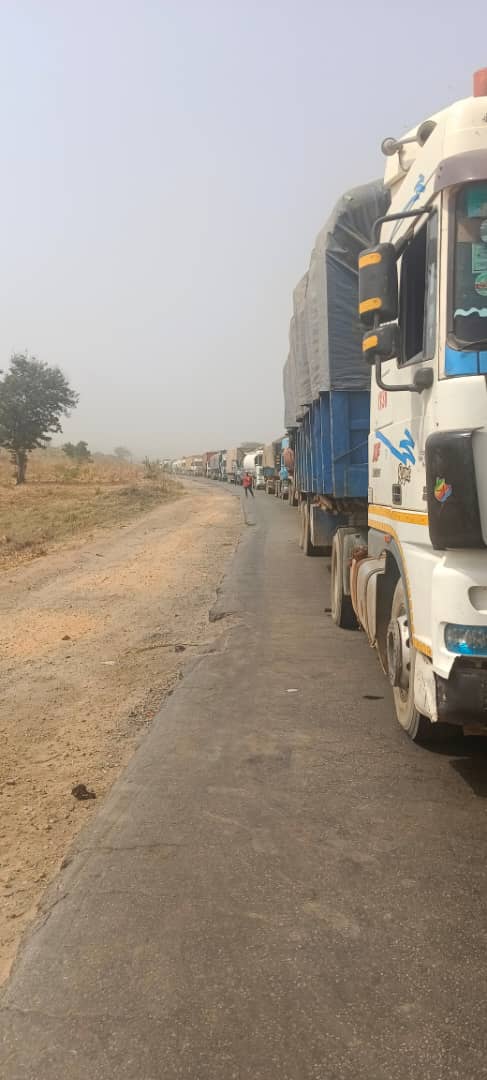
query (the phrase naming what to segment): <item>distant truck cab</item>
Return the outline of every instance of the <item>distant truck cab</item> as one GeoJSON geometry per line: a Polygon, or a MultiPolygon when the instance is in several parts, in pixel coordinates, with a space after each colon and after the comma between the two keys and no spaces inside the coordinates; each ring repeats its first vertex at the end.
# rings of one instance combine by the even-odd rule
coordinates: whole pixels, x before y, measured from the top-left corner
{"type": "Polygon", "coordinates": [[[243,459],[243,473],[248,472],[253,478],[255,489],[265,489],[265,480],[263,464],[263,449],[261,448],[248,452],[243,459]]]}

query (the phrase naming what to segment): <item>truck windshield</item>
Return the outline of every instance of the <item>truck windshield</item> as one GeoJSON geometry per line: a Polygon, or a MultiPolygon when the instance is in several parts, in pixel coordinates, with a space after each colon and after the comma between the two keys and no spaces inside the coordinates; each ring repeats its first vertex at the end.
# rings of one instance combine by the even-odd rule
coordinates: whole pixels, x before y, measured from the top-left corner
{"type": "Polygon", "coordinates": [[[467,347],[487,345],[487,181],[469,184],[460,190],[456,200],[453,300],[453,331],[458,343],[467,347]]]}

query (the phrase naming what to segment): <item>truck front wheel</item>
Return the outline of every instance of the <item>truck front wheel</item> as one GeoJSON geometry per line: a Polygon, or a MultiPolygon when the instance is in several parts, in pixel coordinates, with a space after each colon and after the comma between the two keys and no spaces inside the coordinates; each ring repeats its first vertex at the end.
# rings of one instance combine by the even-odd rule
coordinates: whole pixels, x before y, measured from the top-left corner
{"type": "Polygon", "coordinates": [[[413,645],[405,589],[401,577],[397,583],[392,600],[391,617],[387,633],[387,659],[389,678],[392,685],[396,715],[401,727],[412,740],[421,743],[442,742],[460,733],[461,729],[439,722],[435,723],[418,711],[414,703],[414,675],[417,652],[413,645]]]}

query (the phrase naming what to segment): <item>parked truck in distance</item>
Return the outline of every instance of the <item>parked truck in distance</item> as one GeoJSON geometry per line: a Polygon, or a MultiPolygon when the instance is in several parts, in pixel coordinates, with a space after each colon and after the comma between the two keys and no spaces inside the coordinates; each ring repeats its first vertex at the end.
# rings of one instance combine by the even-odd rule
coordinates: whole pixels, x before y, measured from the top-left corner
{"type": "Polygon", "coordinates": [[[244,454],[244,450],[239,447],[233,447],[227,450],[226,467],[227,475],[227,479],[230,483],[237,484],[241,482],[241,471],[244,454]]]}
{"type": "Polygon", "coordinates": [[[214,480],[221,481],[226,480],[227,476],[226,471],[226,458],[227,452],[223,450],[213,453],[209,453],[207,460],[206,471],[207,478],[214,480]]]}
{"type": "Polygon", "coordinates": [[[263,463],[263,448],[259,448],[245,454],[242,464],[242,474],[249,473],[253,478],[255,490],[263,490],[265,486],[263,463]]]}
{"type": "Polygon", "coordinates": [[[280,462],[280,439],[265,445],[263,449],[263,468],[266,494],[276,494],[279,474],[280,462]]]}
{"type": "Polygon", "coordinates": [[[285,435],[264,446],[263,453],[263,468],[266,494],[271,494],[284,499],[288,498],[291,476],[289,454],[285,455],[289,448],[289,435],[285,435]]]}
{"type": "Polygon", "coordinates": [[[259,449],[259,444],[251,442],[249,443],[244,443],[239,446],[228,449],[226,453],[226,469],[227,479],[230,483],[237,484],[241,484],[244,467],[244,460],[246,455],[259,449]]]}
{"type": "Polygon", "coordinates": [[[428,740],[456,729],[487,730],[487,130],[487,68],[474,76],[474,95],[441,111],[399,139],[386,139],[382,145],[387,161],[383,185],[352,192],[337,209],[314,249],[308,273],[295,291],[294,321],[285,376],[287,422],[294,445],[302,527],[301,540],[307,554],[331,548],[331,617],[342,628],[362,627],[392,685],[397,721],[413,740],[428,740]]]}

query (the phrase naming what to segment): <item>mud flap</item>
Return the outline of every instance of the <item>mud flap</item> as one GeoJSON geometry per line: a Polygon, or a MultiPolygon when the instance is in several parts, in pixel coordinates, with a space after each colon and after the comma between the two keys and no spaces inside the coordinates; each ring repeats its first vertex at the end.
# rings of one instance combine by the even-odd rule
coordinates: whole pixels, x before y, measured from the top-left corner
{"type": "Polygon", "coordinates": [[[432,665],[428,658],[421,653],[416,651],[414,670],[414,703],[417,710],[423,715],[427,717],[433,722],[438,722],[438,714],[436,696],[436,683],[432,665]]]}
{"type": "Polygon", "coordinates": [[[348,519],[346,515],[334,514],[316,505],[310,505],[310,520],[311,540],[314,547],[321,548],[331,549],[334,535],[338,528],[348,525],[348,519]]]}

